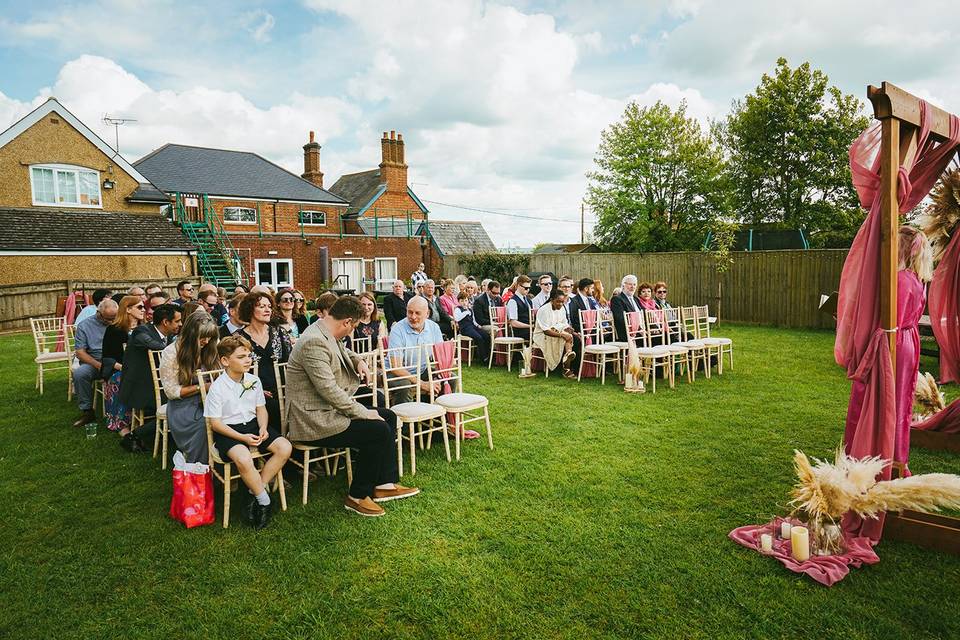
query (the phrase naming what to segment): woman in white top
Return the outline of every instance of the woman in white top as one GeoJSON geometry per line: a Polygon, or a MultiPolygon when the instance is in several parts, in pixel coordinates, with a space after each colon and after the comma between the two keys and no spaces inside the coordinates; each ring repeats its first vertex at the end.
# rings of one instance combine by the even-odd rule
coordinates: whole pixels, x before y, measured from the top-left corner
{"type": "Polygon", "coordinates": [[[548,370],[554,370],[562,363],[564,377],[572,379],[577,377],[570,369],[570,365],[574,358],[572,329],[567,321],[565,308],[566,294],[560,289],[554,289],[551,293],[548,304],[541,306],[537,312],[535,326],[532,341],[534,346],[542,352],[548,370]]]}

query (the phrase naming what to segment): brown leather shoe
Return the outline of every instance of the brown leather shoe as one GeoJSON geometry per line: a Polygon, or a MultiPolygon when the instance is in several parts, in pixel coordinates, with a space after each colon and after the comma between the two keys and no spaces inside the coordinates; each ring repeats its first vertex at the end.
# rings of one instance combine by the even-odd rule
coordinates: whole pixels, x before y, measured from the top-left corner
{"type": "Polygon", "coordinates": [[[344,508],[365,517],[376,517],[385,515],[384,509],[378,505],[370,498],[366,497],[361,500],[357,500],[348,495],[344,499],[344,508]]]}
{"type": "Polygon", "coordinates": [[[401,499],[414,496],[420,493],[420,488],[415,488],[405,487],[396,483],[393,489],[374,489],[373,498],[374,503],[378,503],[401,499]]]}
{"type": "Polygon", "coordinates": [[[73,427],[79,428],[83,427],[87,424],[92,423],[97,421],[95,412],[92,410],[84,410],[81,414],[73,423],[73,427]]]}

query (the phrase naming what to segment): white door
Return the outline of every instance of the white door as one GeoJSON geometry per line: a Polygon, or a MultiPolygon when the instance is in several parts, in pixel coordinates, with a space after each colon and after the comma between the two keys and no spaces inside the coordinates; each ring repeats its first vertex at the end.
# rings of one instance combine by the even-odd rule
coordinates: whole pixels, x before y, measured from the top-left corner
{"type": "Polygon", "coordinates": [[[397,278],[397,258],[375,258],[375,290],[380,291],[390,291],[394,282],[397,278]]]}
{"type": "Polygon", "coordinates": [[[333,271],[333,289],[350,289],[357,293],[363,291],[364,263],[362,258],[343,258],[341,259],[333,259],[332,263],[333,271]]]}

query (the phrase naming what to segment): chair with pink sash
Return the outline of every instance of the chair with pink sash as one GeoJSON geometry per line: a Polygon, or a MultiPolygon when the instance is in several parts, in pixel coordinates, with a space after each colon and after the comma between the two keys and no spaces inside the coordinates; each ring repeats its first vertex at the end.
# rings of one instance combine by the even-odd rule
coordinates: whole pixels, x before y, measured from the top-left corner
{"type": "Polygon", "coordinates": [[[431,384],[431,403],[439,405],[447,411],[446,421],[453,425],[455,437],[455,456],[458,461],[461,456],[461,444],[470,432],[464,429],[465,425],[473,422],[484,421],[489,448],[493,450],[493,440],[488,408],[489,402],[485,396],[463,392],[462,363],[452,340],[432,346],[432,356],[428,364],[429,377],[432,384],[439,382],[442,386],[442,395],[436,395],[431,384]]]}
{"type": "MultiPolygon", "coordinates": [[[[692,383],[692,373],[691,369],[692,361],[690,350],[685,343],[680,341],[680,319],[677,309],[664,309],[646,310],[645,314],[647,322],[647,336],[650,346],[656,345],[665,348],[670,352],[673,363],[671,374],[675,380],[677,364],[679,365],[681,373],[686,372],[688,383],[692,383]]],[[[697,351],[702,351],[706,347],[695,347],[697,351]]]]}
{"type": "Polygon", "coordinates": [[[501,306],[497,307],[491,306],[489,310],[491,325],[491,352],[488,364],[488,370],[493,365],[495,358],[498,365],[506,364],[508,371],[510,371],[514,352],[521,353],[526,342],[523,338],[511,336],[506,314],[506,307],[501,306]]]}
{"type": "MultiPolygon", "coordinates": [[[[644,374],[644,382],[651,381],[652,392],[656,394],[657,369],[669,382],[673,388],[673,360],[670,351],[663,347],[653,347],[649,346],[648,336],[641,312],[625,312],[625,324],[627,335],[627,340],[639,345],[636,350],[638,354],[644,374]]],[[[622,367],[626,369],[626,361],[622,367]]]]}
{"type": "Polygon", "coordinates": [[[603,344],[602,337],[602,328],[597,310],[579,310],[579,317],[582,334],[583,345],[578,374],[578,382],[586,372],[587,377],[601,377],[601,384],[605,384],[605,377],[607,365],[612,364],[619,377],[621,370],[618,357],[620,350],[616,345],[603,344]]]}

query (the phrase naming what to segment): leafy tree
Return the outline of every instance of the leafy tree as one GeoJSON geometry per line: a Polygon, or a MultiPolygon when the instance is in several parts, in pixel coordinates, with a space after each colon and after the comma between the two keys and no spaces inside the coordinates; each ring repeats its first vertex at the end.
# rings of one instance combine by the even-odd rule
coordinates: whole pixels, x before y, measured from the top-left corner
{"type": "Polygon", "coordinates": [[[590,181],[586,201],[597,217],[594,233],[598,243],[605,249],[624,251],[665,251],[697,248],[702,241],[711,221],[726,212],[728,199],[721,151],[716,143],[695,119],[687,117],[685,102],[675,110],[658,101],[654,106],[642,107],[634,102],[628,104],[621,119],[605,130],[595,159],[596,170],[586,174],[590,181]]]}
{"type": "Polygon", "coordinates": [[[853,236],[863,217],[851,180],[848,162],[848,147],[868,124],[861,101],[828,84],[828,78],[821,70],[812,70],[808,62],[792,70],[784,58],[779,58],[774,75],[764,74],[755,92],[734,103],[726,121],[719,124],[715,131],[725,148],[737,217],[748,223],[774,222],[791,229],[803,229],[812,235],[815,244],[835,244],[853,236]]]}
{"type": "Polygon", "coordinates": [[[478,278],[491,278],[499,281],[505,289],[511,282],[514,276],[528,273],[530,266],[530,256],[520,254],[479,253],[468,255],[459,256],[460,271],[466,274],[472,274],[478,278]]]}

